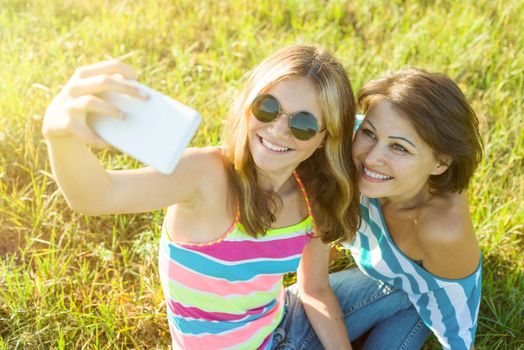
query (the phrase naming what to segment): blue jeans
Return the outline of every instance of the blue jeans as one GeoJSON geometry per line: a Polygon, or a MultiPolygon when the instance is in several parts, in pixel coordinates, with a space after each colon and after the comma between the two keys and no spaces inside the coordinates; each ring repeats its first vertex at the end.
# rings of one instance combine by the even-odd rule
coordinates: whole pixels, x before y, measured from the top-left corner
{"type": "MultiPolygon", "coordinates": [[[[405,292],[392,287],[382,282],[377,281],[366,276],[357,269],[339,271],[330,275],[330,283],[340,303],[349,337],[353,341],[365,333],[370,331],[362,349],[384,350],[401,349],[420,349],[431,332],[420,319],[405,292]]],[[[286,312],[284,318],[275,331],[272,345],[272,349],[279,350],[302,350],[311,349],[317,350],[323,348],[308,320],[299,297],[296,284],[286,290],[286,312]]]]}

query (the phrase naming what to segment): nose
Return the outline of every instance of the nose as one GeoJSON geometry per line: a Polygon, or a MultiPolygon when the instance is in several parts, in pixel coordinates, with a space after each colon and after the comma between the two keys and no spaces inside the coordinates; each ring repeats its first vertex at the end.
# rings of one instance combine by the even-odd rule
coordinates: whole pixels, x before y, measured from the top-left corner
{"type": "Polygon", "coordinates": [[[365,161],[367,165],[383,165],[386,163],[386,159],[384,150],[381,148],[379,144],[375,144],[369,148],[368,151],[365,161]]]}
{"type": "Polygon", "coordinates": [[[270,133],[275,137],[278,138],[285,138],[289,136],[290,134],[289,124],[289,120],[290,116],[282,112],[277,116],[277,118],[271,122],[271,126],[269,128],[270,133]]]}

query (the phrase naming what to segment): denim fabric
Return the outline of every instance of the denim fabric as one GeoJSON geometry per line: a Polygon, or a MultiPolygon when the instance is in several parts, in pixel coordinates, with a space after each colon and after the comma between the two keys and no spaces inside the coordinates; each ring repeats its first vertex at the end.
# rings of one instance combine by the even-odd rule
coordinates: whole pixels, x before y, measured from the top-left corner
{"type": "MultiPolygon", "coordinates": [[[[431,332],[423,323],[405,293],[382,282],[377,281],[366,276],[357,269],[352,269],[330,274],[330,283],[339,301],[344,316],[346,327],[351,340],[354,340],[370,330],[362,349],[385,350],[404,349],[402,350],[420,349],[431,332]]],[[[299,297],[296,284],[286,290],[286,312],[284,318],[275,331],[271,349],[280,350],[302,350],[311,349],[317,350],[323,348],[308,320],[299,297]]]]}

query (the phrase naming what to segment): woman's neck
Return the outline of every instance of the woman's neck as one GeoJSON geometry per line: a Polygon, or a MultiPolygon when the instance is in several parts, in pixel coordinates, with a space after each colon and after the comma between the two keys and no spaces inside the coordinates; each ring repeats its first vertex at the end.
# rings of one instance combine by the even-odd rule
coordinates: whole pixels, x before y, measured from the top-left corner
{"type": "Polygon", "coordinates": [[[271,190],[278,193],[286,192],[290,184],[294,183],[293,178],[293,173],[286,173],[270,174],[262,172],[263,171],[258,171],[258,174],[262,187],[268,190],[271,190]]]}
{"type": "Polygon", "coordinates": [[[414,193],[408,193],[400,195],[388,197],[379,198],[380,203],[382,208],[387,207],[391,209],[401,210],[410,209],[414,209],[422,206],[426,203],[433,197],[429,190],[429,186],[427,183],[423,188],[418,191],[414,193]]]}

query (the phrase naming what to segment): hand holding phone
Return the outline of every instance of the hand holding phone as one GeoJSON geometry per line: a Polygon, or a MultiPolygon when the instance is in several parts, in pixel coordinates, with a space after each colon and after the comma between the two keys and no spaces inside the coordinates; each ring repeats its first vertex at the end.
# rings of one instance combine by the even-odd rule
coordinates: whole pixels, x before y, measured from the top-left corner
{"type": "Polygon", "coordinates": [[[120,120],[113,117],[95,114],[88,117],[88,123],[103,140],[121,151],[167,175],[173,172],[184,150],[194,135],[201,121],[201,117],[198,112],[167,96],[135,81],[128,81],[148,96],[147,100],[138,99],[121,93],[107,92],[101,95],[102,98],[125,113],[125,118],[120,120]]]}

